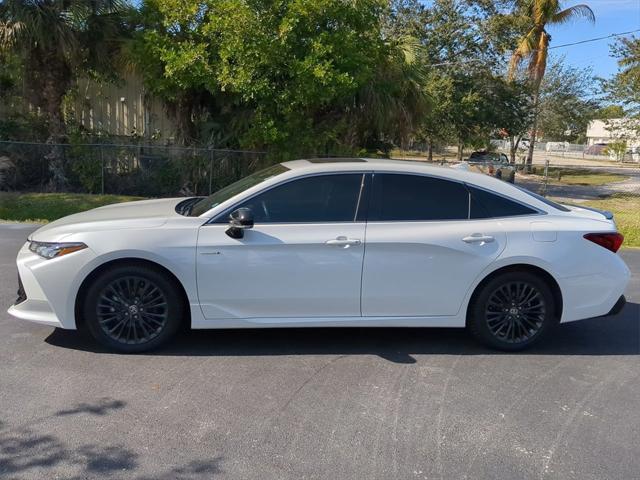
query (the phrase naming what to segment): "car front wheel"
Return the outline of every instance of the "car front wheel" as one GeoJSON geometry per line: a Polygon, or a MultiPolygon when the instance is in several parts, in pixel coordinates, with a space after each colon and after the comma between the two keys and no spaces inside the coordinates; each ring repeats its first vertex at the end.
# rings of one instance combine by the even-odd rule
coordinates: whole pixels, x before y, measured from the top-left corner
{"type": "Polygon", "coordinates": [[[520,272],[514,271],[499,275],[486,282],[475,295],[469,310],[467,325],[472,334],[485,345],[502,350],[513,351],[523,349],[540,340],[557,322],[556,304],[550,288],[540,276],[524,271],[520,272]]]}
{"type": "Polygon", "coordinates": [[[84,299],[83,310],[84,321],[89,331],[98,342],[110,349],[128,353],[147,351],[158,347],[174,336],[184,316],[183,303],[174,282],[160,270],[140,265],[129,266],[121,265],[107,270],[94,279],[87,291],[84,299]]]}

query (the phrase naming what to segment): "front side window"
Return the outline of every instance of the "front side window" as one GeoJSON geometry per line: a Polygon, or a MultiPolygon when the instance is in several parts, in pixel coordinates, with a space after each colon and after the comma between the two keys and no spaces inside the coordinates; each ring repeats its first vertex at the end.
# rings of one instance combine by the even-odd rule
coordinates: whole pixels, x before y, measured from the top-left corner
{"type": "Polygon", "coordinates": [[[248,200],[235,208],[247,207],[251,209],[253,214],[255,223],[316,223],[339,222],[354,222],[356,218],[361,188],[363,181],[363,174],[330,174],[301,178],[275,187],[248,200]]]}
{"type": "Polygon", "coordinates": [[[227,200],[268,179],[288,171],[289,169],[281,164],[277,164],[256,172],[233,183],[198,201],[188,212],[188,216],[199,216],[227,200]]]}
{"type": "Polygon", "coordinates": [[[467,189],[463,184],[442,179],[418,175],[392,174],[383,173],[374,175],[372,198],[369,216],[369,221],[422,221],[445,220],[463,220],[468,218],[469,196],[467,189]]]}

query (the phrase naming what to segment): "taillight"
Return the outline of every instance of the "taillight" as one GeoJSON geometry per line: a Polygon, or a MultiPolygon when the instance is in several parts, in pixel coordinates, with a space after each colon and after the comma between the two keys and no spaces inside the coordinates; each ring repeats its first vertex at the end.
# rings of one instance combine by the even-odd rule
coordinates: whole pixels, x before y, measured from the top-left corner
{"type": "Polygon", "coordinates": [[[621,246],[624,240],[624,236],[616,231],[612,233],[589,233],[584,235],[584,238],[601,246],[615,253],[621,246]]]}

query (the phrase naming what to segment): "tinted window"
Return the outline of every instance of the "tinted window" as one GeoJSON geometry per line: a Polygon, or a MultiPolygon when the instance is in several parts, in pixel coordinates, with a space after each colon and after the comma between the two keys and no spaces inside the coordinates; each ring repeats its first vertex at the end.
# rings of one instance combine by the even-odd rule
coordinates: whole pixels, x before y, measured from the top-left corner
{"type": "Polygon", "coordinates": [[[335,174],[309,177],[295,180],[273,188],[248,200],[237,207],[247,207],[252,210],[255,223],[354,222],[363,176],[362,174],[335,174]]]}
{"type": "Polygon", "coordinates": [[[199,216],[223,202],[244,191],[272,177],[288,171],[289,169],[280,164],[277,164],[254,173],[217,191],[211,195],[200,200],[189,210],[189,216],[199,216]]]}
{"type": "Polygon", "coordinates": [[[537,211],[524,205],[501,196],[493,194],[487,191],[473,187],[468,186],[471,196],[470,215],[472,219],[526,215],[535,214],[537,211]]]}
{"type": "Polygon", "coordinates": [[[430,177],[415,175],[389,174],[374,174],[372,205],[369,217],[371,221],[453,220],[468,219],[469,195],[464,185],[459,183],[430,177]]]}

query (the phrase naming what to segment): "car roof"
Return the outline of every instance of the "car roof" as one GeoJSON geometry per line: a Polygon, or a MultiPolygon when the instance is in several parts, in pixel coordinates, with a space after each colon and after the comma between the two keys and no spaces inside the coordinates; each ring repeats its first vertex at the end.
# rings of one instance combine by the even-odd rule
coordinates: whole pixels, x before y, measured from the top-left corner
{"type": "Polygon", "coordinates": [[[296,176],[311,173],[334,172],[346,171],[353,172],[384,172],[415,173],[429,175],[477,184],[478,183],[494,185],[504,183],[498,180],[492,182],[490,177],[484,174],[453,168],[447,165],[428,164],[422,161],[406,160],[397,160],[370,158],[332,158],[327,159],[311,159],[297,160],[281,163],[296,176]],[[485,181],[488,177],[489,182],[485,181]]]}

